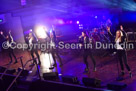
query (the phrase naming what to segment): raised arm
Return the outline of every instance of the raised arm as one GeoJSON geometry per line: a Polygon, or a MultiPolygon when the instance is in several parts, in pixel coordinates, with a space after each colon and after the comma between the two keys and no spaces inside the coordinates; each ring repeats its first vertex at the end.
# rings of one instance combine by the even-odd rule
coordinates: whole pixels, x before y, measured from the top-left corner
{"type": "Polygon", "coordinates": [[[6,38],[2,31],[0,31],[0,33],[5,40],[6,38]]]}
{"type": "Polygon", "coordinates": [[[9,29],[9,38],[10,36],[12,43],[14,41],[12,35],[11,36],[11,31],[9,29]]]}

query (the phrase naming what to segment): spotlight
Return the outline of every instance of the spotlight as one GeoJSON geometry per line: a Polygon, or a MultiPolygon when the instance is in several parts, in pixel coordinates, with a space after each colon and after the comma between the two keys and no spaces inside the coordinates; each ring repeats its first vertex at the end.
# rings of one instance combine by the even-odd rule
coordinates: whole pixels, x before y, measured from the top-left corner
{"type": "Polygon", "coordinates": [[[2,18],[1,20],[0,18],[0,23],[3,22],[2,18]]]}
{"type": "Polygon", "coordinates": [[[51,28],[49,32],[50,32],[51,34],[52,30],[51,28]]]}
{"type": "Polygon", "coordinates": [[[31,32],[34,30],[30,29],[30,33],[31,32]]]}
{"type": "Polygon", "coordinates": [[[79,24],[79,21],[75,22],[78,24],[79,24]]]}
{"type": "Polygon", "coordinates": [[[40,26],[36,28],[36,34],[38,38],[42,38],[42,39],[47,37],[46,30],[47,32],[47,28],[45,27],[40,26]]]}
{"type": "Polygon", "coordinates": [[[64,21],[61,19],[59,19],[58,22],[58,24],[64,24],[64,21]]]}
{"type": "Polygon", "coordinates": [[[94,17],[97,19],[97,16],[94,17]]]}

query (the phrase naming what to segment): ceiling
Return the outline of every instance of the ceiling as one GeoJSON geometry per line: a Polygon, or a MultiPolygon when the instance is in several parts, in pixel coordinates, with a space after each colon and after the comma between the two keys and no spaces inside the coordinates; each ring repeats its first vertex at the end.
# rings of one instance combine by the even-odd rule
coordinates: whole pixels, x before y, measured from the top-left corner
{"type": "Polygon", "coordinates": [[[70,15],[70,17],[73,16],[78,16],[92,13],[93,12],[97,12],[97,10],[101,10],[101,12],[106,12],[108,10],[116,11],[116,12],[121,10],[128,11],[136,11],[136,2],[135,4],[134,0],[26,0],[26,4],[25,6],[21,6],[21,0],[0,0],[0,13],[9,13],[9,12],[13,13],[14,16],[29,16],[33,14],[43,14],[41,13],[46,12],[46,15],[51,16],[61,16],[66,17],[70,15]]]}
{"type": "MultiPolygon", "coordinates": [[[[134,0],[26,0],[26,4],[27,2],[26,6],[27,4],[29,8],[30,5],[38,5],[40,6],[41,4],[46,6],[50,6],[51,9],[51,7],[60,6],[62,8],[73,8],[71,9],[87,7],[88,9],[91,8],[113,8],[118,7],[123,9],[132,11],[136,11],[136,2],[135,4],[134,0]]],[[[16,9],[21,8],[21,0],[0,0],[0,12],[8,11],[16,9]]]]}

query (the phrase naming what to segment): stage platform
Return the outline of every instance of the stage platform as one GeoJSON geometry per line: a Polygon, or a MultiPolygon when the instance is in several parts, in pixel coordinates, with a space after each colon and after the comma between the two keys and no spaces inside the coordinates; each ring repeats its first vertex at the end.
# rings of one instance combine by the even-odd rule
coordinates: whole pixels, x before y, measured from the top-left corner
{"type": "MultiPolygon", "coordinates": [[[[53,64],[52,57],[51,55],[47,53],[43,53],[39,51],[41,61],[40,72],[41,78],[43,75],[43,73],[56,72],[58,72],[60,76],[63,75],[68,75],[77,76],[80,82],[81,81],[83,77],[96,78],[100,79],[102,82],[102,87],[105,88],[107,84],[112,82],[116,82],[116,77],[118,77],[117,59],[115,54],[114,56],[110,55],[105,57],[102,57],[102,55],[96,55],[94,52],[94,56],[96,60],[97,71],[95,72],[93,72],[93,65],[91,60],[89,56],[88,59],[90,70],[90,72],[86,74],[82,73],[84,72],[85,65],[83,62],[82,54],[78,51],[73,50],[60,50],[59,52],[62,59],[63,65],[62,67],[59,67],[59,63],[57,61],[57,67],[52,70],[49,69],[50,65],[52,65],[53,64]]],[[[128,52],[127,50],[128,59],[128,63],[130,66],[132,71],[133,77],[131,78],[130,79],[129,74],[127,70],[125,68],[125,73],[124,80],[119,82],[121,82],[126,83],[128,86],[131,85],[136,82],[136,65],[135,67],[136,61],[136,50],[129,50],[128,52]]],[[[31,62],[24,68],[28,70],[29,70],[29,75],[26,80],[31,81],[36,78],[38,78],[37,70],[36,66],[30,67],[28,66],[32,63],[31,62]]],[[[23,56],[23,62],[24,64],[27,60],[31,59],[31,55],[30,55],[29,51],[15,50],[15,53],[17,57],[23,56]]],[[[0,66],[7,67],[7,65],[9,62],[9,58],[7,53],[5,52],[1,52],[0,55],[0,66]]],[[[16,64],[12,64],[10,68],[13,68],[18,69],[18,67],[21,67],[21,63],[19,62],[16,64]]],[[[120,67],[119,68],[120,70],[120,67]]]]}

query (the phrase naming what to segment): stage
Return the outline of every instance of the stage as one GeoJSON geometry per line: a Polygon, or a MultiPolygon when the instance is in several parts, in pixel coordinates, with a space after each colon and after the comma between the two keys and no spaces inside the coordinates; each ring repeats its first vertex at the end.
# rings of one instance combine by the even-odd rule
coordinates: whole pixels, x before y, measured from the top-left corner
{"type": "MultiPolygon", "coordinates": [[[[90,70],[90,72],[85,74],[83,73],[84,71],[85,65],[83,62],[82,54],[80,52],[73,50],[59,50],[60,55],[62,59],[63,65],[62,67],[59,67],[59,63],[57,61],[57,67],[56,67],[52,70],[49,69],[50,65],[52,65],[53,64],[52,57],[51,55],[47,53],[43,53],[39,51],[41,61],[41,65],[39,69],[40,70],[40,74],[43,80],[43,73],[56,72],[58,72],[59,76],[66,75],[70,75],[78,77],[79,81],[82,81],[83,76],[84,77],[93,78],[97,78],[101,80],[102,82],[102,87],[105,88],[107,84],[112,82],[116,82],[116,79],[118,76],[117,60],[116,55],[109,55],[105,57],[99,56],[101,55],[96,55],[94,56],[96,60],[96,66],[97,70],[95,73],[93,70],[93,65],[91,60],[89,57],[88,59],[90,70]],[[75,53],[78,52],[78,54],[75,53]]],[[[125,73],[124,80],[119,82],[127,83],[125,84],[129,85],[135,82],[136,72],[135,59],[136,61],[136,50],[129,50],[128,52],[127,50],[128,60],[128,64],[130,65],[133,77],[131,78],[130,79],[129,74],[127,70],[125,68],[125,73]]],[[[26,80],[31,81],[34,79],[39,78],[38,73],[37,75],[37,70],[36,65],[32,67],[30,67],[28,66],[32,63],[31,62],[24,68],[28,70],[29,70],[29,74],[26,80]]],[[[15,50],[15,53],[17,57],[23,56],[23,62],[24,64],[27,60],[31,59],[31,55],[30,55],[29,51],[25,50],[26,51],[19,50],[15,50]]],[[[9,62],[9,58],[6,52],[1,52],[0,59],[0,66],[7,67],[7,65],[9,62]]],[[[21,65],[19,59],[17,64],[14,64],[12,63],[10,68],[19,69],[17,68],[22,66],[21,65]]],[[[94,53],[96,51],[95,49],[94,53]]],[[[98,49],[97,51],[99,51],[98,49]]],[[[119,68],[120,70],[120,67],[119,68]]]]}

